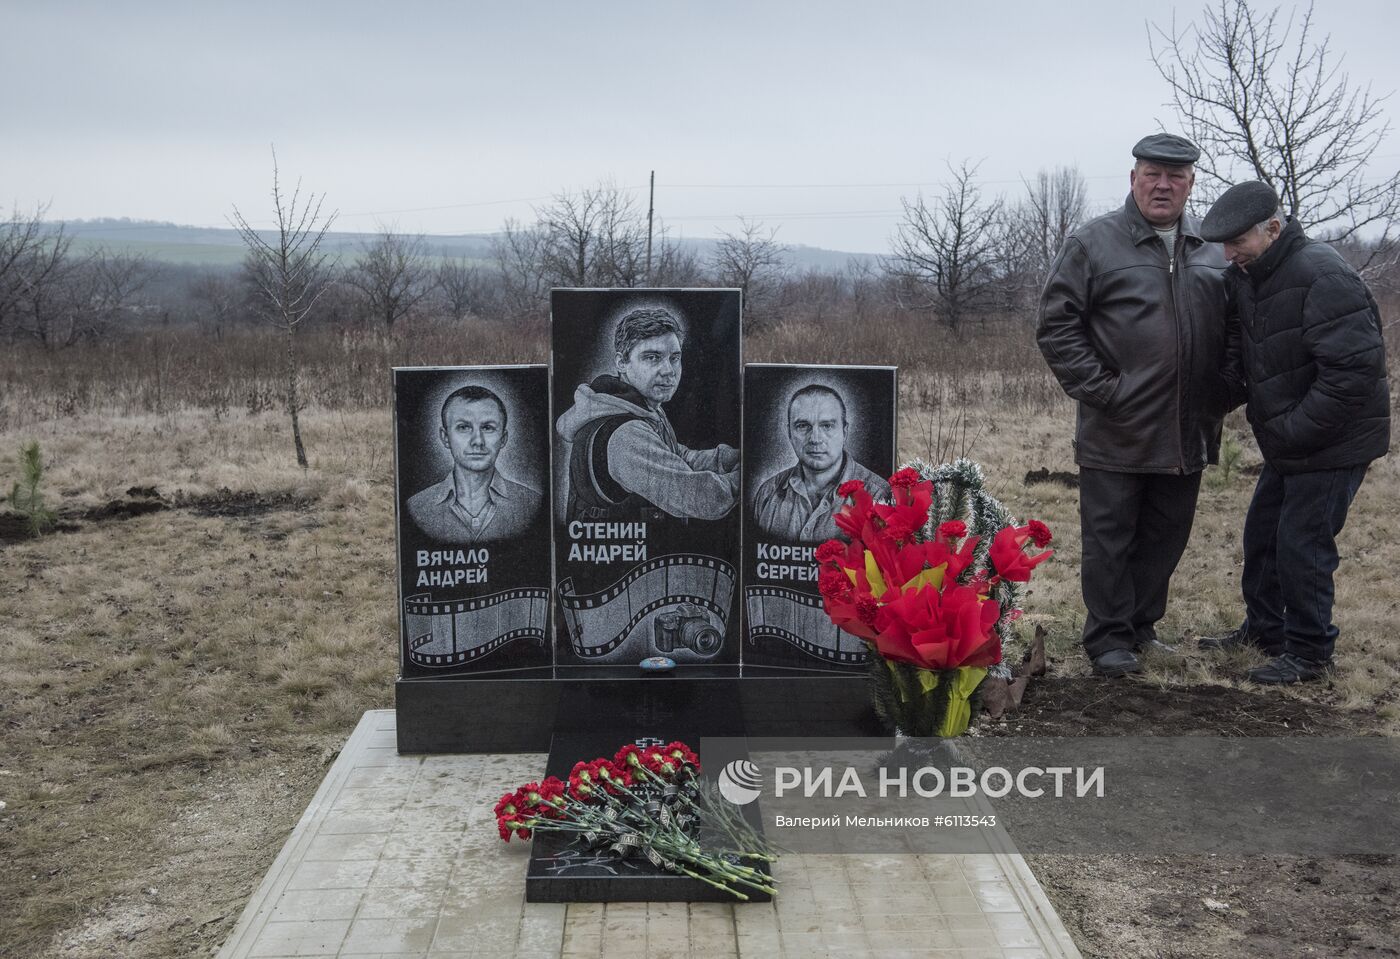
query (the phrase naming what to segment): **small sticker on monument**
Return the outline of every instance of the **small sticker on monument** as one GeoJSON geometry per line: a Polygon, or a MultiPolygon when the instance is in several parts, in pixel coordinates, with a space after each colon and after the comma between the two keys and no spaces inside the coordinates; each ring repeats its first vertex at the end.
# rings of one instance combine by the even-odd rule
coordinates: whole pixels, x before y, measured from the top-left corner
{"type": "Polygon", "coordinates": [[[401,675],[409,677],[473,674],[552,667],[552,648],[548,641],[548,600],[550,583],[548,475],[547,366],[396,368],[394,374],[398,557],[400,583],[401,675]]]}
{"type": "Polygon", "coordinates": [[[673,659],[681,672],[690,664],[738,663],[737,567],[739,562],[740,294],[735,290],[554,290],[552,309],[557,662],[561,665],[627,666],[632,669],[645,657],[659,655],[673,659]]]}
{"type": "Polygon", "coordinates": [[[840,535],[832,514],[844,503],[838,489],[847,481],[860,479],[877,499],[889,497],[888,476],[893,472],[896,453],[896,368],[887,367],[819,366],[750,364],[745,367],[744,498],[745,665],[837,670],[863,669],[867,655],[865,642],[838,629],[825,614],[818,586],[819,567],[814,555],[819,544],[840,535]]]}

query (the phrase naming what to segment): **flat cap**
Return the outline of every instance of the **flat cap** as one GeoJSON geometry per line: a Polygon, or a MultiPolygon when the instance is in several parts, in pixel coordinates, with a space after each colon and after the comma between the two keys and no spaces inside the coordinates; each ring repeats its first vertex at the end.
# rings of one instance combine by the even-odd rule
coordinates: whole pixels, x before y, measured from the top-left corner
{"type": "Polygon", "coordinates": [[[1173,134],[1160,133],[1144,137],[1133,147],[1132,154],[1137,159],[1172,165],[1194,164],[1201,154],[1199,148],[1188,140],[1173,134]]]}
{"type": "Polygon", "coordinates": [[[1280,201],[1274,189],[1263,181],[1254,180],[1240,183],[1229,188],[1213,204],[1201,224],[1200,235],[1209,242],[1223,242],[1240,236],[1256,225],[1266,220],[1279,209],[1280,201]]]}

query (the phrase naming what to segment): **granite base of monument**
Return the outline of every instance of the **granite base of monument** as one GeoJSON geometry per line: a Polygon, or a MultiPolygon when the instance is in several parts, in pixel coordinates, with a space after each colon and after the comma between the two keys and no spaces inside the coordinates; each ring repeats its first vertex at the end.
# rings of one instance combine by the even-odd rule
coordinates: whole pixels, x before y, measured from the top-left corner
{"type": "MultiPolygon", "coordinates": [[[[657,867],[638,854],[624,857],[606,850],[591,852],[567,833],[537,832],[534,836],[526,882],[526,902],[611,902],[644,901],[737,902],[741,900],[707,883],[657,867]]],[[[556,734],[551,746],[545,774],[566,779],[577,761],[613,755],[621,746],[634,742],[647,745],[679,740],[696,745],[705,719],[697,714],[690,714],[699,724],[686,723],[686,713],[676,712],[676,719],[632,725],[627,716],[610,716],[607,730],[556,734]]],[[[597,704],[596,700],[573,689],[561,699],[561,709],[586,710],[597,704]]],[[[742,808],[745,818],[761,833],[762,829],[758,802],[742,808]]],[[[754,889],[741,889],[751,902],[769,902],[772,896],[754,889]]],[[[755,866],[766,875],[771,875],[766,863],[755,866]]],[[[700,840],[703,847],[709,837],[702,831],[700,840]]]]}
{"type": "Polygon", "coordinates": [[[556,731],[603,721],[613,730],[683,725],[697,736],[830,737],[881,735],[864,676],[761,667],[737,667],[693,667],[666,674],[645,674],[635,668],[582,667],[495,677],[399,679],[395,688],[398,750],[402,753],[488,753],[547,752],[556,731]]]}

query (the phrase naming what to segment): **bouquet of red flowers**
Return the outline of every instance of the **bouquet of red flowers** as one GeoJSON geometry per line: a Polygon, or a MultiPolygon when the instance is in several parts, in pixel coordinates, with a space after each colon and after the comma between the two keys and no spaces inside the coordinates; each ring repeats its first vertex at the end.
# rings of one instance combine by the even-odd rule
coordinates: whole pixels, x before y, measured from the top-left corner
{"type": "Polygon", "coordinates": [[[685,743],[677,741],[662,747],[623,746],[613,757],[575,763],[567,782],[556,777],[528,783],[504,794],[494,807],[499,834],[507,843],[512,836],[527,840],[535,830],[572,833],[588,850],[645,858],[655,867],[689,876],[720,888],[742,900],[749,899],[740,886],[774,894],[772,877],[744,861],[775,861],[771,848],[732,806],[701,787],[699,758],[685,743]],[[709,845],[702,845],[701,829],[709,845]],[[714,848],[716,840],[726,848],[714,848]]]}
{"type": "Polygon", "coordinates": [[[1001,662],[1003,636],[1019,613],[1017,586],[1030,580],[1034,567],[1052,555],[1051,550],[1028,556],[1025,545],[1046,546],[1052,535],[1038,519],[1017,527],[1002,507],[982,489],[982,473],[976,464],[963,460],[936,470],[915,463],[891,476],[892,503],[877,503],[861,481],[849,481],[838,490],[845,500],[833,519],[850,541],[828,540],[815,553],[822,567],[819,586],[828,615],[840,628],[867,641],[873,651],[870,659],[877,711],[887,723],[908,736],[956,736],[965,731],[971,719],[971,698],[991,666],[1001,662]],[[960,513],[970,514],[974,529],[970,530],[960,513]]]}

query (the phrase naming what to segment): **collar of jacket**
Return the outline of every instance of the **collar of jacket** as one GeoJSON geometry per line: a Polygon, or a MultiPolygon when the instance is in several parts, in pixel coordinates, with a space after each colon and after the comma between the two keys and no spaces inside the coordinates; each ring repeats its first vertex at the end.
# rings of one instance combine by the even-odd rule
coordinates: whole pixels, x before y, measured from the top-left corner
{"type": "MultiPolygon", "coordinates": [[[[1133,196],[1130,191],[1125,204],[1124,212],[1129,231],[1136,246],[1153,239],[1157,239],[1156,229],[1143,216],[1133,196]]],[[[1194,219],[1183,213],[1178,223],[1179,236],[1191,240],[1198,246],[1204,242],[1198,231],[1198,225],[1194,219]]]]}
{"type": "Polygon", "coordinates": [[[590,385],[594,392],[614,396],[624,400],[645,410],[650,408],[648,401],[639,391],[616,375],[610,374],[603,374],[594,378],[590,385]]]}
{"type": "MultiPolygon", "coordinates": [[[[1307,242],[1307,238],[1298,220],[1290,216],[1279,236],[1261,256],[1254,261],[1244,273],[1256,288],[1272,275],[1291,257],[1293,253],[1307,242]]],[[[1240,270],[1232,265],[1232,269],[1240,270]]]]}

